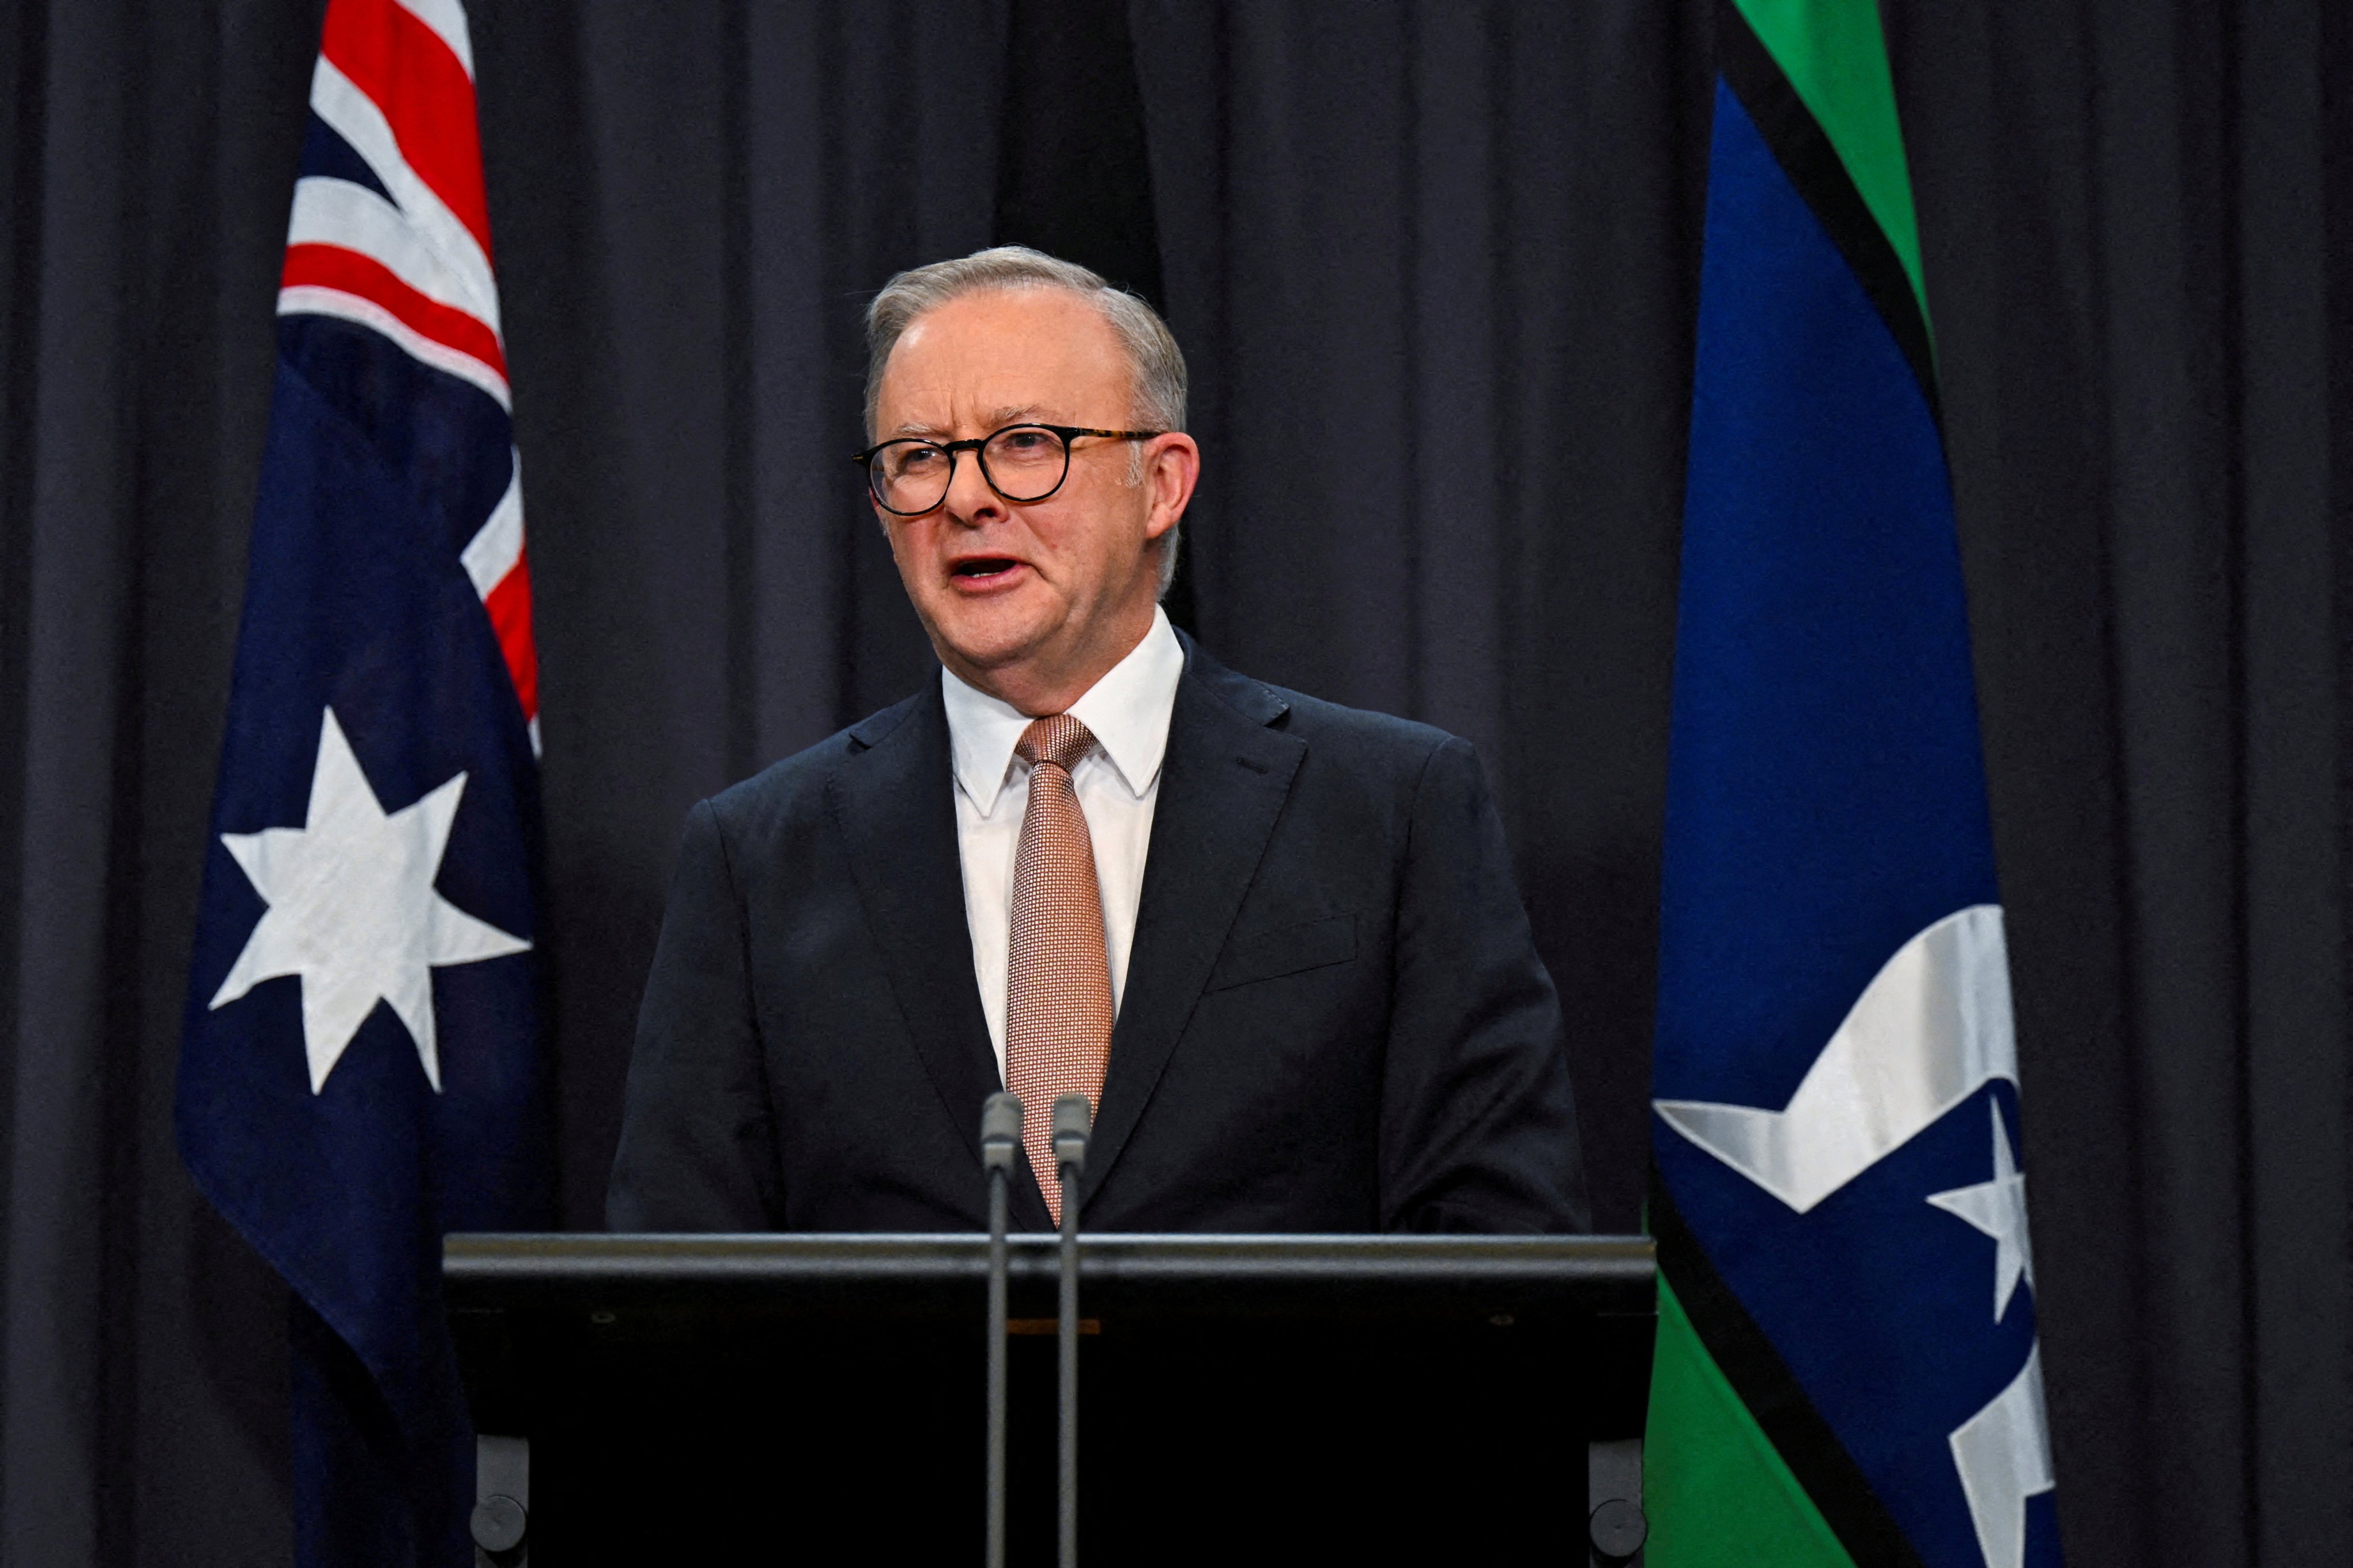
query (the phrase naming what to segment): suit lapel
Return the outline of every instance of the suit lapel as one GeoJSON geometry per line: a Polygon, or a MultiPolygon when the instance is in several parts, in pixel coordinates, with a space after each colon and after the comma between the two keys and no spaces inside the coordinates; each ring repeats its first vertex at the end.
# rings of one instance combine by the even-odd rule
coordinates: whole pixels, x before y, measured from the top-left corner
{"type": "MultiPolygon", "coordinates": [[[[842,761],[827,786],[831,808],[848,843],[854,879],[909,1034],[947,1113],[973,1156],[976,1197],[980,1178],[977,1125],[984,1100],[1001,1087],[976,984],[963,889],[944,705],[935,679],[923,693],[853,728],[850,738],[865,747],[842,761]]],[[[1051,1222],[1033,1179],[1015,1184],[1018,1222],[1044,1229],[1051,1222]]]]}
{"type": "Polygon", "coordinates": [[[1222,668],[1187,639],[1187,661],[1173,709],[1130,962],[1082,1191],[1098,1190],[1140,1121],[1208,979],[1254,876],[1306,747],[1303,742],[1269,727],[1289,706],[1268,688],[1222,668]]]}

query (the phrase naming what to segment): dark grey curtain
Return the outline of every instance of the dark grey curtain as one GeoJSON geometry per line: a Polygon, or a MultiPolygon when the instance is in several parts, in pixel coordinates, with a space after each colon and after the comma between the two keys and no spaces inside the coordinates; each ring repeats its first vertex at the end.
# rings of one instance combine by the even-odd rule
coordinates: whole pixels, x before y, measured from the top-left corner
{"type": "MultiPolygon", "coordinates": [[[[1188,619],[1222,658],[1269,679],[1439,722],[1475,740],[1498,784],[1537,933],[1568,1003],[1598,1209],[1620,1228],[1639,1215],[1668,655],[1707,98],[1705,5],[1642,0],[1346,6],[1134,0],[1124,41],[1048,0],[545,5],[474,5],[491,194],[526,475],[543,687],[552,974],[568,1219],[596,1223],[636,1002],[680,818],[691,801],[913,689],[929,658],[841,455],[858,444],[859,309],[890,270],[1014,236],[1058,236],[1162,298],[1193,363],[1208,474],[1189,525],[1188,619]],[[1145,134],[1127,136],[1103,48],[1130,51],[1145,134]]],[[[2068,1548],[2075,1564],[2353,1559],[2353,1288],[2346,1011],[2353,582],[2338,410],[2351,358],[2346,26],[2332,0],[2005,0],[1968,8],[1887,0],[1945,382],[2017,977],[2040,1296],[2068,1548]]],[[[319,0],[24,0],[0,26],[0,1566],[287,1560],[283,1294],[189,1192],[169,1131],[178,1013],[273,353],[270,311],[319,0]]]]}
{"type": "Polygon", "coordinates": [[[275,346],[269,322],[316,26],[309,8],[70,1],[0,10],[0,1563],[31,1565],[287,1560],[285,1297],[266,1270],[199,1202],[178,1163],[170,1119],[176,1030],[275,346]]]}
{"type": "Polygon", "coordinates": [[[2347,842],[2353,712],[2353,486],[2345,421],[2353,349],[2348,14],[2337,4],[2087,0],[2077,4],[1892,7],[1900,96],[1912,144],[1974,614],[2001,871],[2010,911],[2037,1272],[2067,1541],[2074,1562],[2306,1563],[2353,1561],[2353,1275],[2348,1273],[2347,842]]]}

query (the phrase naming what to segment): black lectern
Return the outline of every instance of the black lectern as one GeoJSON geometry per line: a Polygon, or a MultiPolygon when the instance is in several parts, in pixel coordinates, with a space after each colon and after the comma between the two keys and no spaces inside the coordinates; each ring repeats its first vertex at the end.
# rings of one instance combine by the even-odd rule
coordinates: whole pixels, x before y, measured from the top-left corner
{"type": "MultiPolygon", "coordinates": [[[[1083,1559],[1095,1565],[1310,1563],[1621,1563],[1639,1543],[1640,1466],[1655,1309],[1652,1250],[1645,1237],[1101,1236],[1082,1242],[1083,1559]]],[[[976,1563],[983,1551],[986,1237],[976,1236],[451,1236],[445,1248],[446,1295],[480,1443],[483,1509],[476,1517],[484,1563],[550,1568],[610,1563],[976,1563]]],[[[1012,1254],[1011,1562],[1051,1562],[1055,1525],[1054,1237],[1022,1236],[1012,1254]]]]}

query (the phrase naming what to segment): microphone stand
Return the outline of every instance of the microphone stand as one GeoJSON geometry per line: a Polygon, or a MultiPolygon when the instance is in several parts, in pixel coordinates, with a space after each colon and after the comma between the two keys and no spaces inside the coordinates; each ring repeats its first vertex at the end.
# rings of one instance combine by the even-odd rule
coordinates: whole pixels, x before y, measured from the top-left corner
{"type": "Polygon", "coordinates": [[[1071,1094],[1059,1097],[1052,1107],[1051,1141],[1060,1184],[1059,1347],[1059,1568],[1077,1568],[1078,1357],[1080,1331],[1078,1312],[1078,1196],[1075,1179],[1082,1173],[1091,1128],[1091,1110],[1084,1095],[1071,1094]]]}
{"type": "Polygon", "coordinates": [[[988,1265],[987,1568],[1006,1568],[1008,1262],[1008,1189],[1014,1161],[1020,1143],[1023,1109],[1018,1097],[1002,1091],[991,1095],[984,1105],[980,1143],[987,1180],[990,1236],[988,1265]]]}

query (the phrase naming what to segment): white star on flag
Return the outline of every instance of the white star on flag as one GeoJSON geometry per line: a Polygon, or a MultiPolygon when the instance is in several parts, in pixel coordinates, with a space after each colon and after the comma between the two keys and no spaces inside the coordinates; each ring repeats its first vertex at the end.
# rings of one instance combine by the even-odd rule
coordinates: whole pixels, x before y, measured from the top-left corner
{"type": "Polygon", "coordinates": [[[1994,1321],[2001,1320],[2021,1278],[2031,1287],[2033,1280],[2022,1174],[2017,1166],[1999,1105],[1989,1101],[1992,1118],[1993,1176],[1989,1182],[1928,1195],[1927,1202],[1960,1218],[1995,1240],[1997,1246],[1994,1289],[1994,1321]]]}
{"type": "Polygon", "coordinates": [[[532,944],[467,913],[444,900],[433,887],[468,776],[461,772],[397,813],[385,814],[330,708],[324,713],[304,826],[220,837],[268,907],[209,1005],[216,1010],[269,978],[301,976],[305,1048],[311,1088],[316,1095],[379,999],[389,1004],[412,1036],[429,1083],[440,1089],[430,969],[528,951],[532,944]]]}

